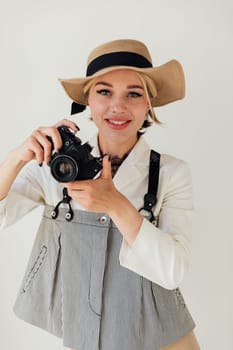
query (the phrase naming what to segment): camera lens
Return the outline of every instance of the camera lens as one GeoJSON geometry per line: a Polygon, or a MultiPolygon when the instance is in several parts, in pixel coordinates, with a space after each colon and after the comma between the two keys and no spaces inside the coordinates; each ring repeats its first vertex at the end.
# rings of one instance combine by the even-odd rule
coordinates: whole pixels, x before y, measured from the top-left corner
{"type": "Polygon", "coordinates": [[[58,156],[53,160],[52,160],[50,164],[51,172],[53,176],[57,181],[62,182],[68,182],[73,181],[77,178],[78,172],[78,166],[76,162],[72,157],[68,156],[60,155],[62,156],[58,156]]]}

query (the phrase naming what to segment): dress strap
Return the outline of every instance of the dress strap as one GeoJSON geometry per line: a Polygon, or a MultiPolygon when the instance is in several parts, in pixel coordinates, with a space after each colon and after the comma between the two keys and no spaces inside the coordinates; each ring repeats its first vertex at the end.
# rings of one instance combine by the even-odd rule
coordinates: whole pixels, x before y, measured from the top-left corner
{"type": "Polygon", "coordinates": [[[57,203],[57,204],[53,210],[51,214],[52,219],[56,219],[59,214],[59,208],[62,203],[67,204],[68,206],[68,210],[65,215],[65,219],[68,221],[71,221],[73,218],[73,211],[70,202],[72,198],[68,195],[68,192],[66,187],[64,187],[63,190],[63,199],[57,203]]]}
{"type": "Polygon", "coordinates": [[[160,158],[160,154],[153,150],[151,150],[150,156],[149,177],[148,186],[148,190],[144,197],[144,205],[139,210],[139,212],[144,211],[146,210],[149,221],[155,225],[157,225],[157,221],[153,213],[153,207],[156,205],[157,201],[157,195],[159,179],[160,158]]]}

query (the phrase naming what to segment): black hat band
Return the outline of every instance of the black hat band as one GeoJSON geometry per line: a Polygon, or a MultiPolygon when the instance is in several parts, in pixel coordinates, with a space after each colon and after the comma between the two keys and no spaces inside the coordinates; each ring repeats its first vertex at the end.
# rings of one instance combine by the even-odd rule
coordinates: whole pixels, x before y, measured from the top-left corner
{"type": "Polygon", "coordinates": [[[128,52],[113,52],[115,53],[110,53],[102,55],[98,57],[91,62],[90,63],[87,68],[86,76],[90,76],[94,74],[100,70],[108,67],[117,66],[131,66],[139,68],[151,68],[152,66],[151,62],[149,61],[143,56],[136,53],[128,52]]]}

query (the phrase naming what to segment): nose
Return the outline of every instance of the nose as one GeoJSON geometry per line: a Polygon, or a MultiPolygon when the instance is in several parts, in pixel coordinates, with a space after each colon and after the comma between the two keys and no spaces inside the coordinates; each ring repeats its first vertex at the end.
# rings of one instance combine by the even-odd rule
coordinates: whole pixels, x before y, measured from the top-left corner
{"type": "Polygon", "coordinates": [[[120,114],[118,113],[122,114],[125,113],[127,109],[127,105],[125,100],[124,98],[119,96],[120,97],[114,97],[111,102],[111,112],[117,114],[115,113],[120,114]]]}

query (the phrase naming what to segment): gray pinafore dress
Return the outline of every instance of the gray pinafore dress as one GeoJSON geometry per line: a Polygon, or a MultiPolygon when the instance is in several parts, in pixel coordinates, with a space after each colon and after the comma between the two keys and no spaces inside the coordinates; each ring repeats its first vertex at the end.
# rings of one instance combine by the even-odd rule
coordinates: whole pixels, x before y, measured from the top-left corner
{"type": "Polygon", "coordinates": [[[78,210],[74,210],[74,219],[68,223],[65,219],[66,208],[61,209],[58,216],[54,221],[51,217],[52,207],[47,205],[44,210],[42,221],[39,228],[28,265],[14,308],[16,315],[22,319],[51,333],[63,339],[63,344],[74,349],[82,350],[157,350],[177,340],[192,330],[195,326],[179,289],[167,290],[139,275],[121,266],[119,262],[119,253],[123,237],[108,215],[78,210]]]}

